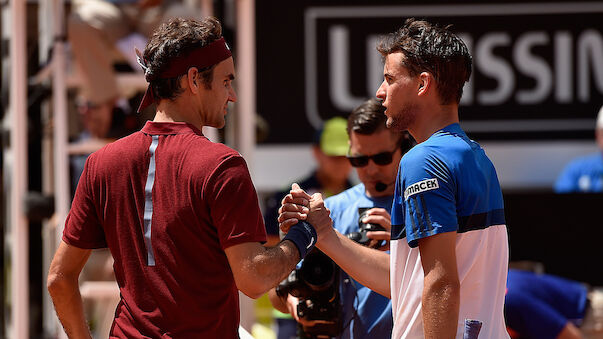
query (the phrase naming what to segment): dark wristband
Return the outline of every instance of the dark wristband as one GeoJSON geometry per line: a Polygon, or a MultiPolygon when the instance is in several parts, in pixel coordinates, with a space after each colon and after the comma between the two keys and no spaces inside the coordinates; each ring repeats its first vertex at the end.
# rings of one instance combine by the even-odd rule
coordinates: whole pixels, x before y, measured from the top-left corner
{"type": "Polygon", "coordinates": [[[289,240],[293,242],[296,246],[300,254],[300,260],[304,258],[308,252],[312,250],[312,249],[316,243],[317,238],[317,234],[313,226],[308,223],[304,221],[299,220],[297,224],[293,225],[289,230],[283,240],[289,240]]]}

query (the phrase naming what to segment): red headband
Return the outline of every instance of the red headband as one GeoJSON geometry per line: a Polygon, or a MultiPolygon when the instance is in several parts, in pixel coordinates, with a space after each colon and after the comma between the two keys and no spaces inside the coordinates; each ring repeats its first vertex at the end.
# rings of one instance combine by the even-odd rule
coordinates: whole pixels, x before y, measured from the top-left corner
{"type": "MultiPolygon", "coordinates": [[[[195,67],[199,70],[212,66],[226,59],[232,55],[229,47],[223,37],[205,46],[196,49],[185,55],[177,57],[171,61],[168,67],[155,78],[161,79],[174,78],[187,73],[191,67],[195,67]]],[[[150,83],[138,109],[138,113],[152,104],[155,100],[150,83]]],[[[146,68],[146,63],[143,64],[141,60],[138,61],[145,70],[146,68]]]]}

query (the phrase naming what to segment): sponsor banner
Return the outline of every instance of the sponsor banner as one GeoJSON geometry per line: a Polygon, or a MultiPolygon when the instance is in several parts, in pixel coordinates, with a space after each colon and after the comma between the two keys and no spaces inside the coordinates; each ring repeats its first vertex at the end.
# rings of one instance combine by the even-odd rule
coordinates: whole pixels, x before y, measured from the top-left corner
{"type": "Polygon", "coordinates": [[[326,119],[333,116],[344,116],[365,99],[374,95],[382,80],[383,62],[375,47],[380,36],[397,30],[408,17],[422,18],[442,24],[452,24],[454,30],[467,44],[473,57],[473,73],[470,81],[465,87],[460,113],[463,128],[472,136],[481,139],[501,139],[592,138],[596,114],[603,101],[603,2],[555,2],[476,4],[459,3],[434,4],[414,3],[354,1],[352,6],[339,1],[306,2],[275,12],[276,1],[265,0],[256,3],[258,19],[264,12],[276,20],[257,20],[257,59],[258,111],[268,122],[270,130],[267,142],[299,142],[311,140],[312,128],[317,128],[326,119]]]}

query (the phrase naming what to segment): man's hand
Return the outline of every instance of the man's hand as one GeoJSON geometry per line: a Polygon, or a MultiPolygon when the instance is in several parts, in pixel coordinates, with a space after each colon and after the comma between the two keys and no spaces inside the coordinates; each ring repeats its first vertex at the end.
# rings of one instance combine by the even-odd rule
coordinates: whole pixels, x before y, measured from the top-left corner
{"type": "Polygon", "coordinates": [[[297,311],[297,307],[300,302],[304,303],[307,300],[299,300],[298,298],[288,294],[286,302],[287,308],[289,312],[295,320],[305,328],[310,328],[318,324],[324,324],[333,323],[328,321],[322,320],[308,320],[299,317],[297,311]]]}
{"type": "Polygon", "coordinates": [[[366,212],[366,217],[361,221],[364,223],[368,223],[377,224],[383,227],[387,231],[371,231],[367,232],[367,237],[372,239],[368,246],[372,247],[376,244],[381,242],[383,239],[387,242],[382,246],[377,249],[384,251],[389,250],[389,241],[391,238],[391,217],[388,211],[382,208],[372,208],[366,212]]]}
{"type": "Polygon", "coordinates": [[[290,227],[296,224],[298,220],[305,220],[314,227],[320,239],[326,232],[333,232],[332,223],[330,216],[330,211],[324,206],[324,202],[320,193],[316,193],[311,196],[299,188],[298,184],[293,184],[290,193],[282,200],[282,205],[279,209],[279,216],[278,220],[280,229],[285,233],[289,232],[290,227]]]}
{"type": "Polygon", "coordinates": [[[291,226],[297,224],[298,220],[306,220],[309,211],[310,201],[312,197],[299,187],[298,183],[293,183],[290,193],[283,198],[281,202],[281,206],[278,211],[279,215],[278,220],[280,229],[285,233],[287,233],[291,226]]]}

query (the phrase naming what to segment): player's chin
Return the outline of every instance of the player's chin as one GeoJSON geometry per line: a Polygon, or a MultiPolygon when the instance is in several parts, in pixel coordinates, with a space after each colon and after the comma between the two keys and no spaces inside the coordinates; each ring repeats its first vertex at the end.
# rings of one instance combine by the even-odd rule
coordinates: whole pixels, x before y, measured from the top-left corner
{"type": "Polygon", "coordinates": [[[386,125],[387,128],[392,128],[392,127],[394,123],[393,119],[389,116],[387,116],[386,125]]]}
{"type": "Polygon", "coordinates": [[[225,125],[225,120],[223,116],[221,116],[210,126],[216,128],[216,129],[220,129],[224,127],[225,125]]]}

